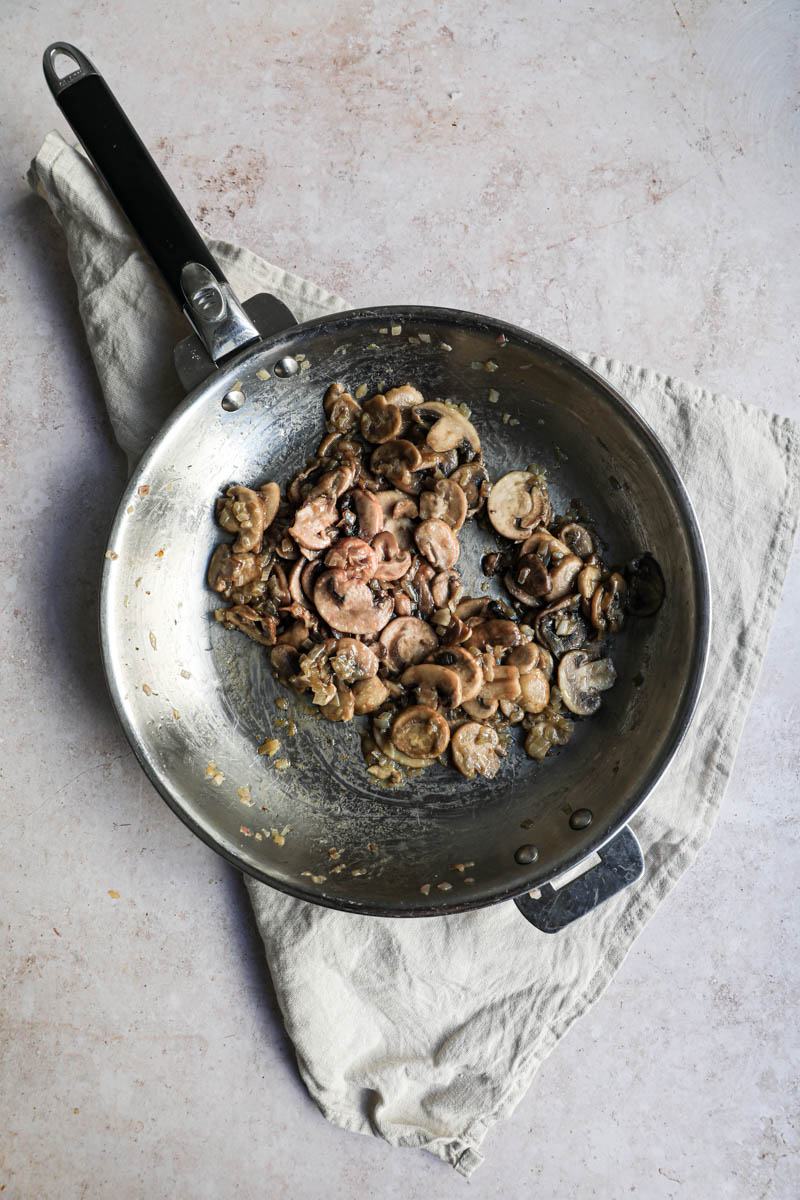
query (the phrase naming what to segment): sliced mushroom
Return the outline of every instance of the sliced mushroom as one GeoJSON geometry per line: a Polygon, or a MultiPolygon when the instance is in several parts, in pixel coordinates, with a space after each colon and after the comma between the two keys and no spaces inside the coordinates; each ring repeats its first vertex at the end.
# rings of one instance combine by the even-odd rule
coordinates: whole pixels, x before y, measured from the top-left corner
{"type": "Polygon", "coordinates": [[[376,654],[370,647],[355,639],[342,638],[336,643],[335,652],[330,658],[330,665],[338,679],[347,684],[352,684],[377,675],[379,664],[376,654]]]}
{"type": "Polygon", "coordinates": [[[313,592],[315,580],[323,568],[323,563],[321,558],[314,559],[309,561],[301,557],[301,564],[300,579],[303,592],[309,603],[313,603],[313,592]]]}
{"type": "Polygon", "coordinates": [[[402,386],[390,389],[385,395],[387,402],[401,409],[416,407],[424,402],[424,398],[418,389],[409,384],[406,384],[402,386]]]}
{"type": "Polygon", "coordinates": [[[320,710],[327,719],[334,722],[343,722],[352,720],[355,710],[355,705],[353,693],[350,688],[339,683],[336,687],[334,697],[326,704],[322,706],[320,710]]]}
{"type": "Polygon", "coordinates": [[[384,395],[379,393],[371,398],[364,406],[360,424],[361,434],[367,441],[378,444],[382,444],[398,437],[402,427],[402,418],[400,410],[395,404],[389,403],[384,395]]]}
{"type": "Polygon", "coordinates": [[[520,641],[519,627],[514,621],[499,619],[485,620],[474,626],[469,640],[466,644],[467,649],[474,649],[482,650],[489,646],[498,647],[511,647],[517,645],[520,641]]]}
{"type": "Polygon", "coordinates": [[[664,576],[660,566],[656,560],[648,551],[637,558],[630,561],[623,570],[628,587],[626,599],[627,610],[635,617],[645,617],[654,615],[660,608],[664,600],[666,590],[664,576]]]}
{"type": "MultiPolygon", "coordinates": [[[[304,648],[309,639],[309,626],[305,621],[297,619],[287,626],[280,635],[277,640],[278,644],[283,645],[287,645],[299,650],[304,648]]],[[[316,625],[316,617],[314,621],[316,625]]]]}
{"type": "Polygon", "coordinates": [[[444,752],[450,740],[450,732],[448,724],[442,715],[432,708],[422,705],[416,705],[401,711],[393,721],[390,731],[391,742],[399,751],[414,758],[427,759],[436,758],[444,752]]]}
{"type": "Polygon", "coordinates": [[[249,605],[235,605],[230,608],[215,610],[214,615],[215,619],[228,629],[241,631],[253,640],[263,645],[268,646],[274,645],[276,640],[277,620],[272,616],[267,616],[260,614],[249,605]]]}
{"type": "Polygon", "coordinates": [[[357,427],[361,414],[361,407],[340,382],[334,382],[327,390],[323,403],[323,408],[327,419],[332,428],[341,433],[350,432],[357,427]]]}
{"type": "Polygon", "coordinates": [[[468,722],[457,729],[452,737],[452,754],[454,765],[466,778],[473,779],[477,775],[490,779],[496,775],[501,765],[496,752],[499,740],[497,732],[490,727],[476,722],[468,722]]]}
{"type": "Polygon", "coordinates": [[[418,405],[413,412],[417,418],[424,414],[431,414],[439,418],[429,428],[426,437],[426,442],[429,448],[437,452],[448,451],[457,447],[464,441],[468,442],[472,450],[478,455],[481,451],[481,444],[476,429],[468,419],[461,414],[457,408],[436,401],[418,405]]]}
{"type": "Polygon", "coordinates": [[[461,705],[475,698],[481,690],[484,679],[483,672],[480,662],[468,651],[459,646],[442,646],[428,655],[426,661],[453,671],[459,676],[461,683],[461,705]]]}
{"type": "Polygon", "coordinates": [[[562,526],[559,532],[559,538],[568,548],[571,553],[585,559],[594,552],[594,546],[592,538],[588,531],[584,526],[574,522],[570,522],[562,526]]]}
{"type": "Polygon", "coordinates": [[[414,537],[419,550],[437,570],[453,568],[458,558],[459,550],[458,540],[452,528],[442,520],[435,518],[421,521],[414,532],[414,537]]]}
{"type": "Polygon", "coordinates": [[[577,591],[581,598],[585,615],[590,616],[590,603],[595,592],[601,583],[602,573],[600,567],[595,565],[585,565],[578,574],[576,580],[577,591]]]}
{"type": "Polygon", "coordinates": [[[537,554],[527,554],[519,557],[504,577],[505,586],[511,595],[522,603],[531,606],[538,606],[541,599],[551,593],[553,585],[550,574],[537,554]]]}
{"type": "Polygon", "coordinates": [[[446,627],[445,627],[441,636],[442,644],[449,646],[461,645],[467,641],[471,635],[471,627],[456,616],[454,614],[446,627]]]}
{"type": "Polygon", "coordinates": [[[624,619],[624,611],[623,606],[626,589],[625,581],[619,573],[613,573],[605,584],[596,588],[594,592],[589,606],[590,618],[593,625],[601,633],[617,633],[622,626],[624,619]]]}
{"type": "Polygon", "coordinates": [[[379,640],[386,653],[386,661],[391,670],[398,671],[409,665],[415,665],[423,661],[438,645],[438,637],[429,624],[415,617],[399,617],[390,622],[382,632],[379,640]]]}
{"type": "Polygon", "coordinates": [[[400,579],[408,572],[411,566],[411,555],[409,551],[401,551],[395,536],[390,530],[384,530],[374,538],[372,546],[375,556],[375,565],[372,576],[377,580],[383,582],[388,582],[400,579]]]}
{"type": "Polygon", "coordinates": [[[573,589],[578,574],[583,568],[582,560],[578,556],[570,554],[559,561],[557,565],[551,567],[550,571],[551,589],[548,598],[553,602],[569,594],[573,589]]]}
{"type": "Polygon", "coordinates": [[[455,609],[455,616],[464,621],[474,617],[486,617],[491,603],[491,598],[487,596],[483,597],[464,597],[458,604],[455,609]]]}
{"type": "Polygon", "coordinates": [[[300,556],[292,566],[288,579],[288,587],[290,598],[294,604],[308,608],[308,599],[303,589],[302,582],[303,572],[309,564],[300,556]]]}
{"type": "Polygon", "coordinates": [[[375,711],[388,699],[389,693],[384,681],[376,676],[359,680],[352,685],[352,691],[354,702],[354,708],[356,715],[361,715],[375,711]]]}
{"type": "Polygon", "coordinates": [[[353,460],[346,460],[341,462],[334,469],[323,474],[312,487],[309,493],[309,500],[320,496],[332,501],[337,500],[342,494],[350,488],[353,483],[356,469],[353,460]]]}
{"type": "Polygon", "coordinates": [[[422,520],[437,518],[449,525],[456,532],[463,526],[467,513],[467,499],[461,487],[450,479],[444,478],[426,484],[419,497],[419,515],[422,520]]]}
{"type": "Polygon", "coordinates": [[[265,517],[262,497],[250,488],[236,485],[228,488],[224,497],[216,501],[216,516],[221,527],[227,532],[238,534],[232,548],[234,552],[247,552],[259,549],[265,526],[265,517]]]}
{"type": "Polygon", "coordinates": [[[572,734],[574,726],[572,721],[561,715],[553,713],[547,708],[531,725],[525,741],[525,751],[531,757],[541,761],[546,757],[553,745],[566,745],[572,734]]]}
{"type": "Polygon", "coordinates": [[[288,681],[300,691],[308,689],[312,691],[312,701],[315,705],[323,706],[334,700],[336,693],[336,684],[332,677],[327,657],[327,648],[325,643],[319,643],[308,648],[306,652],[300,655],[298,672],[288,681]]]}
{"type": "Polygon", "coordinates": [[[260,577],[262,558],[249,552],[232,553],[229,543],[221,543],[215,550],[210,561],[207,574],[207,581],[212,590],[223,593],[231,589],[240,588],[260,577]]]}
{"type": "Polygon", "coordinates": [[[314,585],[314,603],[319,614],[331,628],[340,632],[365,635],[378,633],[391,619],[393,608],[391,597],[378,597],[366,583],[356,583],[342,590],[343,577],[339,571],[327,570],[318,577],[314,585]]]}
{"type": "Polygon", "coordinates": [[[491,672],[485,671],[485,680],[480,692],[480,698],[484,703],[496,700],[515,700],[519,697],[521,689],[519,670],[514,666],[494,666],[491,672]]]}
{"type": "Polygon", "coordinates": [[[487,720],[496,715],[499,703],[498,699],[484,698],[483,694],[466,701],[462,701],[461,708],[467,715],[477,721],[487,720]]]}
{"type": "Polygon", "coordinates": [[[338,518],[338,512],[334,500],[330,496],[320,495],[308,500],[296,511],[293,524],[288,531],[300,546],[312,550],[327,549],[334,537],[330,528],[338,518]]]}
{"type": "Polygon", "coordinates": [[[455,671],[444,666],[426,662],[406,668],[400,681],[405,688],[416,688],[419,703],[431,707],[440,707],[447,710],[456,708],[462,701],[462,685],[460,675],[455,671]]]}
{"type": "MultiPolygon", "coordinates": [[[[300,656],[296,648],[284,643],[273,647],[270,653],[271,664],[282,683],[289,683],[291,679],[297,676],[300,670],[300,656]]],[[[295,690],[304,691],[305,684],[298,686],[290,684],[295,690]]]]}
{"type": "Polygon", "coordinates": [[[366,542],[358,538],[342,538],[326,553],[324,561],[327,566],[343,572],[349,580],[358,583],[364,583],[375,575],[378,560],[375,549],[366,542]]]}
{"type": "Polygon", "coordinates": [[[520,541],[526,539],[537,524],[546,524],[550,516],[550,503],[547,490],[538,477],[526,471],[514,471],[506,474],[493,485],[487,501],[487,513],[492,525],[502,535],[512,540],[520,541]]]}
{"type": "Polygon", "coordinates": [[[430,581],[435,577],[435,569],[428,561],[418,558],[413,573],[409,575],[408,582],[416,590],[417,600],[417,605],[420,615],[428,621],[434,611],[435,605],[430,589],[430,581]]]}
{"type": "Polygon", "coordinates": [[[524,555],[535,554],[548,566],[551,562],[557,562],[570,554],[569,548],[559,539],[544,528],[537,528],[522,544],[519,549],[520,556],[524,555]]]}
{"type": "Polygon", "coordinates": [[[490,489],[488,472],[484,464],[479,458],[456,468],[449,477],[454,482],[458,484],[464,492],[468,504],[467,516],[471,517],[475,515],[486,499],[490,489]]]}
{"type": "Polygon", "coordinates": [[[437,573],[431,583],[431,593],[435,604],[440,608],[457,605],[463,592],[463,586],[457,570],[451,569],[437,573]]]}
{"type": "Polygon", "coordinates": [[[550,697],[550,687],[547,678],[542,670],[537,667],[520,676],[520,690],[521,694],[517,701],[518,705],[527,713],[538,714],[546,708],[550,697]]]}
{"type": "Polygon", "coordinates": [[[557,658],[584,645],[588,637],[588,629],[580,611],[580,596],[571,596],[558,601],[544,609],[537,615],[535,623],[536,639],[557,658]]]}
{"type": "Polygon", "coordinates": [[[264,514],[264,530],[268,529],[277,515],[281,502],[280,489],[278,484],[274,482],[269,482],[260,486],[259,491],[262,503],[264,514]]]}
{"type": "Polygon", "coordinates": [[[357,517],[359,536],[366,541],[371,541],[377,533],[381,532],[384,526],[383,511],[377,497],[361,488],[355,488],[350,492],[357,517]]]}
{"type": "Polygon", "coordinates": [[[580,716],[589,716],[596,712],[601,704],[600,693],[612,687],[617,677],[611,658],[599,658],[600,647],[595,644],[582,650],[571,651],[564,655],[559,665],[558,674],[558,684],[564,703],[570,711],[580,716]]]}
{"type": "Polygon", "coordinates": [[[404,439],[394,439],[380,445],[371,455],[370,468],[377,475],[382,475],[402,491],[414,493],[419,490],[421,481],[415,478],[414,472],[420,469],[420,452],[413,443],[404,439]]]}

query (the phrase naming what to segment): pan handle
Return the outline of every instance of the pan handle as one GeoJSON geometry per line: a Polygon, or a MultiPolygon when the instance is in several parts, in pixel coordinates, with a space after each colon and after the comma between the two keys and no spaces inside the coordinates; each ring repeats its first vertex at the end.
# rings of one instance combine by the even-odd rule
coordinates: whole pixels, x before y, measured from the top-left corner
{"type": "Polygon", "coordinates": [[[160,271],[174,297],[205,346],[214,364],[259,338],[259,332],[236,297],[222,271],[102,77],[98,73],[88,58],[77,48],[66,42],[54,42],[44,51],[43,64],[45,78],[57,104],[133,228],[135,234],[160,271]],[[58,65],[65,60],[75,68],[59,75],[58,65]]]}
{"type": "Polygon", "coordinates": [[[644,861],[640,845],[630,828],[626,826],[609,842],[597,852],[600,862],[561,887],[555,888],[549,883],[539,889],[539,898],[528,892],[514,900],[518,909],[529,922],[542,932],[555,933],[587,914],[640,878],[644,870],[644,861]]]}

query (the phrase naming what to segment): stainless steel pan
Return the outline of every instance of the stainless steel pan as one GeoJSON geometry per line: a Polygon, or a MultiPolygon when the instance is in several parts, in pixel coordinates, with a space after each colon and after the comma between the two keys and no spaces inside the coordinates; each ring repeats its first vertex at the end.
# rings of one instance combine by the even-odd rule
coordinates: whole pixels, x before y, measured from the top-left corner
{"type": "MultiPolygon", "coordinates": [[[[101,640],[110,693],[129,740],[148,775],[175,813],[202,839],[243,871],[305,900],[359,913],[387,916],[442,915],[515,897],[522,913],[541,929],[556,931],[640,876],[643,859],[627,823],[664,773],[692,719],[705,667],[710,623],[708,576],[702,541],[689,498],[665,450],[636,412],[606,382],[567,353],[524,330],[476,314],[433,308],[361,309],[296,326],[286,307],[270,296],[239,304],[216,264],[91,63],[76,48],[57,42],[45,52],[45,73],[55,97],[197,331],[176,352],[176,365],[189,393],[155,439],[126,488],[111,531],[102,584],[101,640]],[[492,477],[533,462],[547,466],[557,507],[579,497],[609,540],[607,559],[620,562],[647,548],[656,555],[666,578],[667,600],[655,617],[630,623],[613,650],[619,678],[596,718],[580,724],[566,750],[537,764],[516,747],[494,781],[468,781],[437,764],[400,791],[384,790],[364,772],[355,725],[329,725],[291,699],[288,714],[274,703],[288,694],[275,683],[262,647],[224,629],[211,618],[216,599],[204,586],[205,567],[220,534],[213,520],[213,500],[228,483],[287,479],[323,436],[321,397],[333,379],[371,391],[410,379],[432,396],[453,396],[471,406],[492,477]],[[255,750],[267,736],[277,736],[292,767],[280,773],[255,750]],[[561,888],[548,882],[589,860],[595,865],[561,888]],[[57,56],[69,57],[73,70],[58,77],[57,56]],[[289,717],[298,725],[293,738],[277,723],[289,717]],[[209,769],[225,776],[218,787],[209,769]]],[[[480,558],[492,539],[475,527],[464,538],[460,565],[468,591],[481,592],[480,558]]]]}

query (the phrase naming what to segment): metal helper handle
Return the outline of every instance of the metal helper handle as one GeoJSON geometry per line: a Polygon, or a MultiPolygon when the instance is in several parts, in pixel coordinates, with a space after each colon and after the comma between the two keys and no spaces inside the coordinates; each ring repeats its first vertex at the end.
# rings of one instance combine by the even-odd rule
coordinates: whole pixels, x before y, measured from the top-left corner
{"type": "Polygon", "coordinates": [[[55,100],[144,247],[149,254],[215,364],[260,337],[259,331],[235,296],[222,271],[102,77],[82,51],[65,42],[53,42],[44,52],[43,65],[45,77],[55,100]],[[59,58],[70,60],[76,68],[59,77],[56,67],[59,58]]]}
{"type": "Polygon", "coordinates": [[[609,842],[597,852],[600,862],[558,889],[547,883],[539,889],[540,894],[538,900],[528,893],[514,899],[518,909],[529,922],[542,932],[555,933],[587,914],[640,878],[644,870],[644,861],[639,842],[627,825],[609,842]]]}

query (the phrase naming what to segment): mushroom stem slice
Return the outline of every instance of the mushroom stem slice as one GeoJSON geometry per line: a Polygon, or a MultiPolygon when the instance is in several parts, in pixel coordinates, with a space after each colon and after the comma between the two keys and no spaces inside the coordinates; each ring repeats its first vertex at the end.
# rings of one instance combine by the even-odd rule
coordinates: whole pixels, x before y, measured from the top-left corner
{"type": "Polygon", "coordinates": [[[500,767],[500,761],[496,753],[499,739],[495,730],[478,722],[468,722],[457,729],[452,737],[452,754],[454,765],[466,778],[473,779],[477,775],[491,779],[496,775],[500,767]]]}
{"type": "Polygon", "coordinates": [[[617,677],[611,658],[599,658],[600,649],[595,644],[582,650],[571,651],[564,655],[559,665],[558,674],[558,684],[564,703],[570,711],[579,716],[590,716],[599,709],[601,702],[600,693],[612,687],[617,677]]]}

